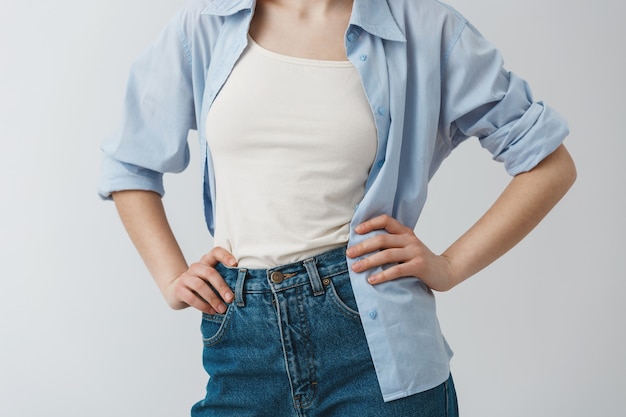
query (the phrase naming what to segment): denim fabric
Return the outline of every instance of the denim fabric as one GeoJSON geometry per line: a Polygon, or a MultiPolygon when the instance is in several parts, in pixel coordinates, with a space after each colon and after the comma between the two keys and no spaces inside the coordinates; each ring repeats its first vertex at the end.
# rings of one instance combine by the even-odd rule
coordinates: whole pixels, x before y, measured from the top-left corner
{"type": "Polygon", "coordinates": [[[209,375],[206,398],[192,408],[193,417],[300,416],[349,416],[417,416],[441,417],[458,415],[454,386],[451,378],[435,388],[397,400],[384,403],[352,290],[345,257],[345,248],[339,248],[306,260],[266,270],[233,269],[218,265],[217,269],[235,292],[235,298],[225,314],[203,314],[201,328],[204,344],[203,363],[209,375]]]}

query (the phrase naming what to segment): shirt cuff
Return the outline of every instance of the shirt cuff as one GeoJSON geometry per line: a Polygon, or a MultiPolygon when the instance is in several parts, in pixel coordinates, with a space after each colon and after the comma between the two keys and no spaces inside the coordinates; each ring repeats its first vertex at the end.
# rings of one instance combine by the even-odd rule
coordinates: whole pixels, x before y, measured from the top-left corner
{"type": "MultiPolygon", "coordinates": [[[[546,157],[557,149],[569,133],[569,128],[567,123],[555,110],[541,102],[534,102],[522,117],[507,133],[508,146],[493,157],[496,161],[503,162],[508,173],[513,176],[523,172],[530,171],[546,157]]],[[[480,139],[482,147],[490,148],[495,145],[489,142],[501,140],[497,134],[480,139]]]]}
{"type": "Polygon", "coordinates": [[[163,178],[163,174],[159,172],[143,168],[130,164],[119,161],[105,154],[102,163],[102,170],[100,180],[98,187],[98,193],[101,198],[105,200],[111,199],[111,193],[116,191],[135,190],[153,191],[162,196],[164,195],[163,178]]]}

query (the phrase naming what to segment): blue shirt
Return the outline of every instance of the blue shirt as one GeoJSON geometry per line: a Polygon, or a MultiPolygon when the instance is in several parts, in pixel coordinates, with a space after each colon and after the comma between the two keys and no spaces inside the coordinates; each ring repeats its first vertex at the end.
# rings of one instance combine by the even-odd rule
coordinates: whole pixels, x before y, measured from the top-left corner
{"type": "MultiPolygon", "coordinates": [[[[345,36],[346,55],[359,72],[375,119],[378,137],[377,155],[367,181],[364,198],[354,211],[349,244],[353,245],[381,231],[363,236],[354,233],[354,225],[381,214],[389,214],[408,227],[415,226],[425,201],[429,180],[452,149],[469,137],[476,136],[482,145],[513,175],[529,170],[558,147],[568,132],[566,122],[553,110],[541,102],[534,102],[526,81],[505,70],[499,53],[466,19],[450,7],[434,0],[354,0],[352,15],[345,36]]],[[[203,152],[205,217],[210,231],[214,228],[215,179],[204,127],[208,110],[247,44],[247,31],[255,6],[254,0],[192,0],[174,16],[157,40],[133,65],[128,84],[121,128],[103,143],[104,159],[99,194],[107,199],[113,191],[131,189],[151,190],[163,194],[162,173],[182,171],[189,163],[187,136],[190,129],[198,129],[203,152]]],[[[452,353],[441,333],[435,311],[435,299],[430,289],[414,276],[372,287],[365,279],[376,270],[362,273],[349,272],[384,400],[388,401],[432,388],[447,380],[452,353]]]]}

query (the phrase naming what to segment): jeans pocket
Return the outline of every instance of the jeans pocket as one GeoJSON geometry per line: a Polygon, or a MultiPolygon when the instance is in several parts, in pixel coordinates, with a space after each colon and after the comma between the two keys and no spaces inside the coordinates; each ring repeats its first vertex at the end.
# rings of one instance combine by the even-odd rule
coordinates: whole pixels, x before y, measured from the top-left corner
{"type": "Polygon", "coordinates": [[[352,319],[359,320],[360,322],[360,316],[357,305],[348,274],[346,273],[328,280],[327,289],[328,296],[341,313],[352,319]]]}
{"type": "Polygon", "coordinates": [[[202,313],[201,331],[203,340],[203,344],[207,347],[215,345],[223,339],[229,325],[231,316],[232,304],[230,304],[225,314],[212,314],[202,313]]]}

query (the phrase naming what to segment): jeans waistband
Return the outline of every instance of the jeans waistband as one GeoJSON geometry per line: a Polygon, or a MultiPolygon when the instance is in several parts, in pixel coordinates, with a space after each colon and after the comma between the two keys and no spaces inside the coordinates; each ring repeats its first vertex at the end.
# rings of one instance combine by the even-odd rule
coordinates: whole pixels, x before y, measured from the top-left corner
{"type": "Polygon", "coordinates": [[[229,268],[220,263],[215,268],[225,280],[228,285],[235,291],[235,303],[240,306],[246,305],[242,293],[265,292],[278,292],[310,283],[314,295],[324,294],[324,279],[328,279],[335,275],[345,273],[348,269],[346,261],[346,245],[300,261],[267,269],[229,268]]]}

